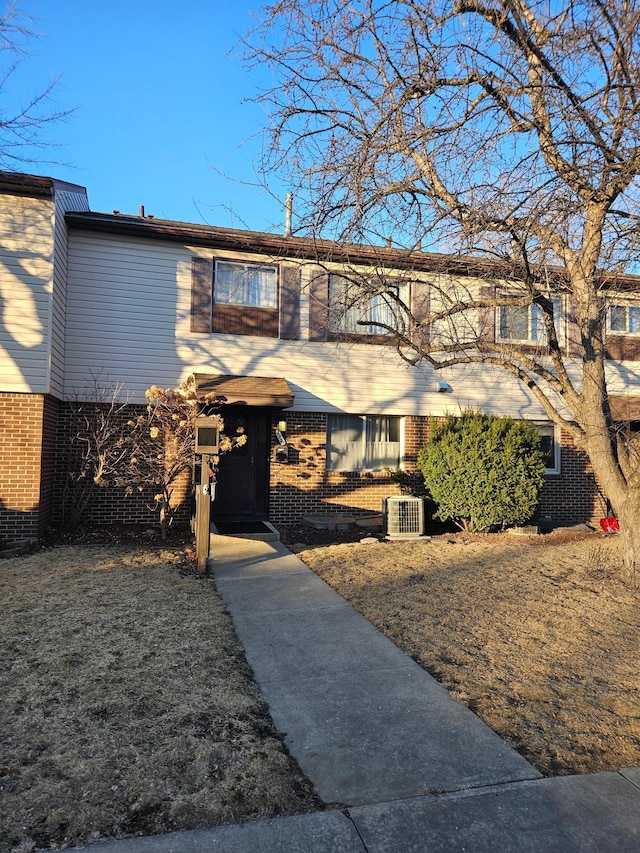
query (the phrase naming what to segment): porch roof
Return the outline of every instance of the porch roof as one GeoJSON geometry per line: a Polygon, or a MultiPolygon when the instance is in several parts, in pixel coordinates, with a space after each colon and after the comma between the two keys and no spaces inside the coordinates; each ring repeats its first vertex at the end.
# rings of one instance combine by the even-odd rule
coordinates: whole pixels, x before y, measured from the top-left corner
{"type": "Polygon", "coordinates": [[[194,376],[198,398],[204,399],[213,394],[221,402],[226,405],[237,404],[283,408],[292,407],[294,400],[294,395],[285,379],[278,377],[270,377],[218,375],[195,373],[194,376]]]}

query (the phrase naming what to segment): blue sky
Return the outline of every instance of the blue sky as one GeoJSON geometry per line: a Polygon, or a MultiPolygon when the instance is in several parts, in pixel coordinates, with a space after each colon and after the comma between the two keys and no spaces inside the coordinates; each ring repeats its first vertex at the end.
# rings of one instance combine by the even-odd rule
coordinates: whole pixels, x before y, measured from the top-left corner
{"type": "Polygon", "coordinates": [[[261,146],[257,135],[266,119],[260,106],[242,101],[254,95],[268,70],[249,75],[242,62],[232,55],[238,37],[254,23],[261,4],[237,0],[56,0],[21,0],[19,8],[33,19],[32,27],[42,36],[30,44],[29,55],[2,94],[3,102],[17,103],[61,77],[54,94],[56,107],[74,111],[65,122],[52,125],[45,136],[62,147],[35,155],[59,162],[24,165],[20,170],[59,178],[86,186],[93,211],[137,213],[140,205],[157,217],[231,227],[281,231],[283,224],[285,187],[274,183],[275,198],[257,186],[253,165],[261,146]]]}

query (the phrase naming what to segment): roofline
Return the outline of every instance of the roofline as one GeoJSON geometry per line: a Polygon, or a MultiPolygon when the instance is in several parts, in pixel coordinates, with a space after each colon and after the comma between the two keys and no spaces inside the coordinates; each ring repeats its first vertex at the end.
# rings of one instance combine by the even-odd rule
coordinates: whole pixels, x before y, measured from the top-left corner
{"type": "Polygon", "coordinates": [[[49,177],[19,173],[0,171],[0,194],[40,198],[53,198],[56,190],[62,189],[76,192],[86,195],[87,191],[84,186],[73,184],[49,177]]]}
{"type": "MultiPolygon", "coordinates": [[[[68,212],[65,217],[69,226],[87,230],[192,244],[209,248],[218,248],[267,254],[273,257],[324,262],[371,264],[396,269],[417,269],[425,272],[454,273],[481,276],[491,272],[492,277],[513,278],[513,270],[507,263],[468,256],[428,253],[385,246],[340,243],[328,240],[231,229],[140,216],[87,212],[68,212]]],[[[86,187],[45,176],[0,171],[0,194],[52,199],[58,189],[87,195],[86,187]]],[[[602,274],[603,285],[608,280],[623,289],[640,289],[640,275],[602,274]]],[[[562,278],[566,277],[566,272],[559,268],[552,268],[544,271],[562,278]]]]}
{"type": "Polygon", "coordinates": [[[251,251],[276,257],[306,260],[370,262],[381,263],[396,268],[401,267],[412,268],[421,263],[450,263],[452,258],[442,255],[433,255],[394,248],[360,244],[346,244],[328,240],[235,229],[158,219],[145,216],[89,212],[67,212],[66,217],[68,225],[74,228],[151,239],[158,239],[191,244],[205,247],[251,251]]]}
{"type": "MultiPolygon", "coordinates": [[[[214,249],[223,249],[263,254],[278,258],[322,262],[373,264],[393,269],[485,276],[490,273],[493,278],[513,279],[513,270],[508,263],[475,257],[422,252],[384,246],[341,243],[329,240],[209,226],[143,216],[101,213],[90,211],[69,211],[65,217],[69,227],[84,230],[184,243],[214,249]]],[[[640,275],[615,275],[610,276],[610,281],[620,287],[640,289],[640,275]]],[[[545,269],[545,277],[550,273],[561,278],[567,274],[560,268],[545,269]]],[[[609,278],[603,274],[603,283],[609,278]]]]}

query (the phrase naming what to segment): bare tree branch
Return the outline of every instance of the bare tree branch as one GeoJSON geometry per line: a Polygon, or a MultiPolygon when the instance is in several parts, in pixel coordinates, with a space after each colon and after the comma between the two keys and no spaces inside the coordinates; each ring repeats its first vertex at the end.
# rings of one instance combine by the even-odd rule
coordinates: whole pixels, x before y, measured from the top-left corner
{"type": "Polygon", "coordinates": [[[55,106],[54,96],[60,77],[55,79],[35,93],[16,93],[15,88],[19,83],[19,72],[23,62],[28,61],[29,46],[40,37],[33,27],[33,21],[12,4],[0,19],[0,91],[4,96],[0,105],[0,166],[11,169],[17,166],[41,161],[41,156],[34,154],[58,147],[55,143],[45,140],[43,130],[50,125],[68,118],[72,111],[55,106]]]}
{"type": "MultiPolygon", "coordinates": [[[[327,238],[376,244],[391,235],[393,244],[410,252],[418,247],[450,256],[452,273],[442,286],[429,279],[431,306],[426,314],[413,312],[411,303],[397,304],[396,321],[379,323],[380,332],[396,339],[401,356],[413,364],[423,360],[440,369],[469,363],[500,368],[519,378],[553,421],[563,426],[588,453],[595,472],[627,528],[640,529],[640,477],[628,444],[611,418],[606,369],[606,300],[616,297],[616,282],[637,259],[640,248],[640,9],[639,0],[564,0],[553,4],[542,0],[379,0],[277,0],[263,10],[262,23],[246,39],[249,61],[271,64],[275,84],[258,98],[270,113],[264,171],[278,170],[296,191],[303,232],[327,238]],[[516,311],[538,312],[545,339],[536,346],[516,346],[488,332],[482,316],[504,317],[516,311]],[[456,260],[468,263],[475,257],[494,269],[481,276],[455,274],[456,260]]],[[[392,279],[378,291],[391,303],[398,297],[392,279]]],[[[372,299],[371,285],[361,275],[361,300],[372,299]]],[[[640,561],[640,535],[626,544],[640,561]]]]}

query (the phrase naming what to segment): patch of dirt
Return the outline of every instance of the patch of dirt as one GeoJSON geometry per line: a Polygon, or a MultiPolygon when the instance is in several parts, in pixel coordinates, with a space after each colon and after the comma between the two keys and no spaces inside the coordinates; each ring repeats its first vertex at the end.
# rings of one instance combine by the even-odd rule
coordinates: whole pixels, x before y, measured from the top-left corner
{"type": "Polygon", "coordinates": [[[166,543],[145,528],[93,528],[71,536],[57,536],[52,544],[26,556],[4,560],[0,565],[0,596],[4,607],[0,630],[0,851],[4,853],[82,844],[103,839],[159,833],[312,811],[323,807],[283,746],[235,636],[230,619],[211,579],[197,576],[188,533],[174,531],[166,543]]]}
{"type": "Polygon", "coordinates": [[[283,539],[294,547],[299,557],[393,641],[433,675],[457,698],[481,717],[545,775],[593,772],[640,765],[640,591],[622,571],[617,538],[565,530],[544,536],[445,534],[422,540],[360,544],[353,532],[297,530],[284,531],[283,539]]]}

